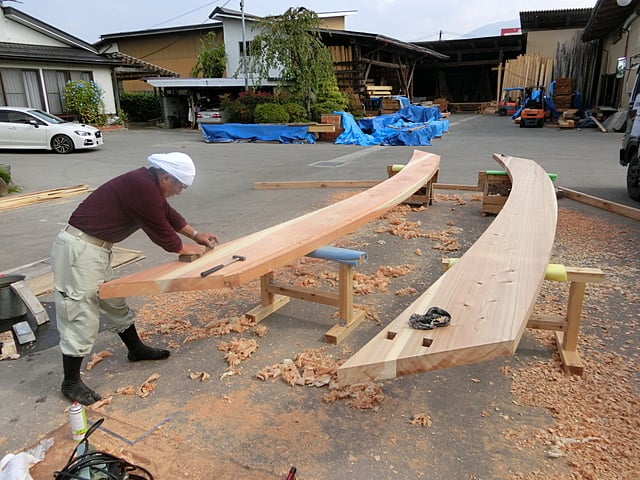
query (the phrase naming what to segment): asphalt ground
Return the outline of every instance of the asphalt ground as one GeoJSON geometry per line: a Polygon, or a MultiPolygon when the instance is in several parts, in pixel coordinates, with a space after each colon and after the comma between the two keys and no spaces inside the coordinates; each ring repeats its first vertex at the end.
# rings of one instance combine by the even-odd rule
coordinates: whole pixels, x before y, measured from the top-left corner
{"type": "MultiPolygon", "coordinates": [[[[568,472],[569,465],[548,459],[541,448],[517,452],[503,434],[505,416],[522,424],[553,427],[553,419],[547,410],[514,404],[509,379],[500,372],[503,367],[553,355],[526,333],[514,357],[383,382],[386,399],[375,411],[357,411],[343,403],[325,404],[316,389],[296,389],[280,382],[256,381],[255,372],[305,349],[326,347],[321,338],[330,323],[330,308],[296,302],[262,322],[269,330],[240,376],[219,380],[227,365],[217,346],[219,339],[206,339],[180,344],[180,338],[153,337],[154,343],[172,342],[175,352],[166,363],[129,364],[117,337],[101,332],[95,351],[110,350],[114,355],[86,375],[88,385],[107,395],[123,385],[140,384],[153,373],[161,372],[158,388],[147,398],[116,396],[113,404],[105,407],[106,426],[122,423],[147,433],[161,423],[163,428],[126,450],[150,461],[160,438],[171,444],[186,470],[208,456],[211,475],[196,472],[194,478],[225,478],[221,470],[238,468],[239,478],[282,478],[289,465],[298,465],[299,478],[509,478],[513,472],[568,472]],[[429,412],[434,426],[419,430],[407,420],[420,412],[429,412]],[[212,381],[200,384],[188,378],[187,373],[209,371],[212,381]],[[480,417],[479,410],[496,413],[480,417]]],[[[13,179],[27,192],[83,184],[95,187],[117,174],[146,164],[145,157],[154,152],[183,151],[194,157],[198,172],[195,183],[171,202],[197,229],[215,232],[224,242],[287,220],[332,202],[340,192],[328,189],[284,190],[253,190],[255,181],[318,180],[384,180],[387,164],[406,163],[415,147],[354,147],[320,142],[314,145],[245,144],[205,144],[197,131],[141,129],[106,133],[103,149],[63,156],[50,153],[0,152],[0,164],[11,164],[13,179]]],[[[476,184],[478,170],[495,169],[492,152],[534,159],[559,178],[556,184],[637,208],[625,193],[625,170],[617,162],[622,133],[602,133],[597,130],[520,129],[504,117],[454,114],[450,119],[450,131],[431,146],[418,149],[442,155],[439,183],[476,184]]],[[[59,393],[61,370],[60,352],[55,345],[55,318],[49,295],[40,297],[52,316],[51,324],[39,327],[35,344],[22,348],[20,360],[0,362],[0,401],[2,405],[0,445],[6,453],[30,447],[52,432],[66,431],[66,401],[59,393]]],[[[0,272],[48,258],[53,239],[83,195],[0,213],[0,272]]],[[[408,242],[376,233],[374,227],[361,229],[349,240],[370,253],[363,272],[373,272],[378,266],[414,263],[419,268],[392,288],[414,287],[421,293],[439,276],[440,253],[414,239],[408,242]],[[418,261],[413,253],[418,247],[426,253],[418,261]]],[[[479,215],[479,204],[468,197],[464,206],[441,200],[424,212],[411,212],[411,218],[439,231],[453,223],[460,228],[461,253],[481,234],[492,218],[479,215]]],[[[137,233],[120,246],[144,251],[145,259],[119,270],[122,275],[174,259],[137,233]]],[[[393,319],[412,299],[378,291],[365,302],[376,306],[382,324],[393,319]]],[[[362,345],[381,328],[368,321],[329,353],[343,359],[362,345]]],[[[638,223],[571,202],[576,211],[622,223],[629,232],[638,232],[638,223]]],[[[212,300],[209,309],[240,313],[251,308],[251,297],[232,297],[224,307],[212,300]]],[[[623,246],[611,245],[617,262],[627,262],[637,270],[637,259],[626,259],[623,246]]],[[[149,305],[149,298],[131,298],[131,305],[139,309],[149,305]]],[[[620,312],[635,311],[626,305],[619,305],[620,312]]]]}

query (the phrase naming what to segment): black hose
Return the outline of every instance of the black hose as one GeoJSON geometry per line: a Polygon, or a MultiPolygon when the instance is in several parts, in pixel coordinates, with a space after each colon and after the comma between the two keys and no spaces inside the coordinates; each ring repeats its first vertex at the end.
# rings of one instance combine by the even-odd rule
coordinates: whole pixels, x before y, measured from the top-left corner
{"type": "Polygon", "coordinates": [[[74,449],[67,463],[63,469],[54,473],[54,480],[74,479],[79,480],[90,480],[85,476],[86,472],[92,473],[100,473],[102,478],[109,480],[153,480],[152,474],[142,467],[130,463],[125,460],[104,452],[89,451],[88,437],[103,423],[104,419],[98,419],[88,430],[81,441],[74,449]],[[81,445],[84,445],[83,454],[77,455],[78,450],[81,445]]]}

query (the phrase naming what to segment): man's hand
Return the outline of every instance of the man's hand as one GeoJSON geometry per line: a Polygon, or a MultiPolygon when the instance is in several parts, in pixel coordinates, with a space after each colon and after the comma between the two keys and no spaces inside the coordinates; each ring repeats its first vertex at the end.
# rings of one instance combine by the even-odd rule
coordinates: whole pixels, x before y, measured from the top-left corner
{"type": "Polygon", "coordinates": [[[194,241],[201,245],[205,246],[209,249],[213,249],[218,242],[218,238],[215,234],[211,233],[199,233],[194,237],[194,241]]]}
{"type": "Polygon", "coordinates": [[[205,246],[197,244],[191,243],[182,243],[182,249],[178,253],[181,255],[200,255],[204,254],[206,250],[205,246]]]}

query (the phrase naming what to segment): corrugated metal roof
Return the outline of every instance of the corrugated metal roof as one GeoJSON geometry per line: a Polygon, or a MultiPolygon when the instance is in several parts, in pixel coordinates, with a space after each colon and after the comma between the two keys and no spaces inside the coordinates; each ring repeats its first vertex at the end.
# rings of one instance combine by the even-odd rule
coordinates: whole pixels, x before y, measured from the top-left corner
{"type": "Polygon", "coordinates": [[[588,22],[593,9],[591,8],[583,8],[581,9],[568,9],[544,11],[530,11],[520,12],[520,22],[523,33],[528,31],[577,28],[583,28],[588,22]]]}
{"type": "MultiPolygon", "coordinates": [[[[318,29],[323,36],[328,37],[338,37],[346,39],[350,43],[351,39],[356,39],[360,42],[366,42],[372,45],[376,45],[380,47],[384,47],[388,46],[397,49],[401,49],[406,54],[412,54],[419,57],[428,56],[444,60],[449,58],[448,56],[431,49],[415,44],[402,41],[382,35],[370,33],[343,30],[325,29],[318,29]]],[[[331,43],[325,40],[324,43],[328,44],[331,43]]]]}
{"type": "Polygon", "coordinates": [[[34,60],[55,63],[67,63],[97,65],[111,66],[122,65],[121,61],[105,57],[86,50],[74,48],[49,46],[0,42],[0,59],[7,60],[34,60]]]}
{"type": "Polygon", "coordinates": [[[582,40],[589,41],[599,39],[621,27],[628,18],[640,8],[640,0],[633,0],[627,7],[620,7],[615,0],[598,0],[598,1],[588,22],[584,29],[582,40]]]}

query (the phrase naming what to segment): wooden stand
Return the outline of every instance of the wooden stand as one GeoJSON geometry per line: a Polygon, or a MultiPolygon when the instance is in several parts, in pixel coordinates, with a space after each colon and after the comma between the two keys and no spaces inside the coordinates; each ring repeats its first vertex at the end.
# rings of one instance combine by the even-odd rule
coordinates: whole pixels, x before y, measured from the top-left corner
{"type": "Polygon", "coordinates": [[[478,186],[482,193],[482,208],[481,212],[483,215],[496,214],[500,212],[508,197],[511,189],[511,182],[506,172],[502,173],[492,173],[485,171],[480,171],[478,174],[478,186]]]}
{"type": "MultiPolygon", "coordinates": [[[[548,273],[545,277],[545,280],[570,282],[568,303],[565,316],[557,315],[545,315],[535,314],[531,316],[526,327],[530,328],[555,331],[557,346],[565,373],[575,375],[582,375],[584,366],[577,351],[577,347],[585,292],[587,283],[601,283],[604,279],[604,274],[601,269],[593,268],[565,267],[566,279],[558,279],[548,273]]],[[[442,259],[443,270],[448,269],[455,261],[455,259],[442,259]]]]}
{"type": "Polygon", "coordinates": [[[577,351],[578,340],[586,283],[601,283],[604,279],[604,273],[598,268],[585,268],[567,267],[567,280],[570,284],[568,303],[565,316],[552,316],[532,315],[526,327],[555,331],[556,342],[565,373],[575,375],[582,375],[584,366],[577,351]]]}
{"type": "MultiPolygon", "coordinates": [[[[415,204],[427,206],[428,205],[432,205],[433,199],[433,185],[437,183],[439,170],[435,172],[435,173],[428,182],[403,203],[416,205],[415,204]]],[[[387,171],[388,179],[395,175],[398,171],[394,165],[387,165],[387,171]]]]}
{"type": "MultiPolygon", "coordinates": [[[[285,305],[293,298],[336,307],[339,309],[339,316],[340,322],[332,327],[325,335],[325,342],[337,345],[363,321],[366,313],[362,310],[354,308],[353,297],[353,265],[336,260],[339,264],[339,282],[338,293],[329,292],[316,289],[309,289],[281,284],[276,284],[273,280],[273,271],[260,277],[261,295],[261,304],[245,314],[247,318],[257,323],[285,305]]],[[[357,262],[359,266],[366,261],[366,255],[363,253],[357,262]]]]}
{"type": "MultiPolygon", "coordinates": [[[[481,212],[483,215],[498,214],[502,209],[510,193],[512,185],[509,177],[505,171],[480,171],[478,174],[478,187],[482,194],[482,208],[481,212]]],[[[557,179],[557,174],[549,173],[549,177],[553,180],[557,179]]]]}

